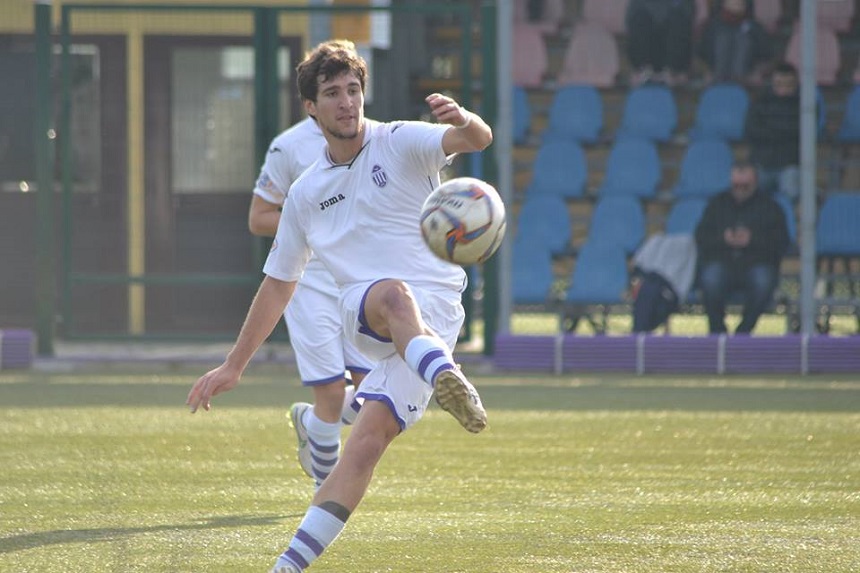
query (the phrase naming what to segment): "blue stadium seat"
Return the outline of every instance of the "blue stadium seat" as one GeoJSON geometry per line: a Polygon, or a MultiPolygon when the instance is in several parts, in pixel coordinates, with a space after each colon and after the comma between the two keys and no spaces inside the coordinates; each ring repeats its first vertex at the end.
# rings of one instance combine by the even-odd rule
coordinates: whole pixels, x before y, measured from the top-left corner
{"type": "Polygon", "coordinates": [[[626,256],[623,249],[611,243],[587,241],[579,251],[569,286],[566,291],[565,302],[569,304],[583,305],[596,304],[616,304],[622,302],[624,294],[628,287],[628,273],[626,256]]]}
{"type": "Polygon", "coordinates": [[[785,214],[787,227],[790,243],[792,246],[796,245],[797,235],[797,223],[793,204],[790,198],[784,194],[778,192],[773,195],[774,200],[781,206],[785,214]]]}
{"type": "Polygon", "coordinates": [[[725,141],[713,139],[691,141],[682,160],[679,177],[674,192],[676,197],[694,196],[708,197],[728,188],[730,184],[731,171],[733,156],[730,146],[725,141]]]}
{"type": "Polygon", "coordinates": [[[599,196],[620,195],[630,195],[642,198],[650,198],[654,196],[661,178],[661,165],[659,155],[655,144],[649,140],[625,137],[616,141],[609,154],[604,172],[604,181],[598,192],[599,196]]]}
{"type": "Polygon", "coordinates": [[[628,93],[624,106],[621,125],[617,135],[641,137],[661,142],[668,141],[672,136],[676,128],[678,120],[678,112],[676,103],[673,95],[669,88],[660,84],[646,84],[633,89],[628,93]]]}
{"type": "Polygon", "coordinates": [[[530,132],[531,122],[531,109],[526,90],[520,86],[514,86],[513,97],[513,112],[514,116],[513,129],[513,140],[515,144],[521,144],[525,143],[530,132]]]}
{"type": "Polygon", "coordinates": [[[521,206],[517,222],[517,238],[540,244],[552,254],[561,254],[568,250],[572,231],[571,222],[567,207],[563,198],[553,195],[528,195],[521,206]]]}
{"type": "Polygon", "coordinates": [[[690,132],[690,137],[694,139],[712,138],[725,139],[731,141],[738,141],[743,138],[747,111],[749,104],[749,97],[746,91],[742,86],[732,83],[710,85],[702,93],[697,106],[693,127],[690,132]]]}
{"type": "Polygon", "coordinates": [[[707,200],[699,197],[687,197],[676,200],[673,204],[668,215],[665,227],[665,234],[693,234],[707,205],[707,200]]]}
{"type": "Polygon", "coordinates": [[[587,166],[585,154],[578,143],[571,141],[552,139],[541,144],[532,167],[532,180],[527,191],[529,195],[554,195],[566,198],[577,198],[583,195],[587,178],[587,166]]]}
{"type": "Polygon", "coordinates": [[[860,201],[860,193],[834,193],[828,195],[819,212],[816,233],[816,248],[818,256],[860,256],[860,201]]]}
{"type": "Polygon", "coordinates": [[[599,139],[603,126],[603,105],[601,97],[597,89],[590,85],[570,85],[559,88],[554,97],[549,112],[547,129],[544,133],[544,139],[555,138],[569,139],[586,143],[594,143],[599,139]]]}
{"type": "Polygon", "coordinates": [[[512,273],[511,278],[512,296],[514,305],[540,305],[546,303],[550,297],[550,291],[554,277],[553,272],[551,255],[542,244],[528,239],[518,234],[512,245],[511,266],[512,273]]]}
{"type": "Polygon", "coordinates": [[[597,203],[592,214],[587,241],[593,244],[600,244],[607,243],[620,246],[626,254],[632,254],[643,240],[645,235],[645,218],[642,206],[637,197],[623,195],[602,197],[597,203]]]}
{"type": "Polygon", "coordinates": [[[845,109],[842,121],[836,137],[838,141],[846,143],[855,143],[860,142],[860,85],[855,85],[845,101],[845,109]]]}

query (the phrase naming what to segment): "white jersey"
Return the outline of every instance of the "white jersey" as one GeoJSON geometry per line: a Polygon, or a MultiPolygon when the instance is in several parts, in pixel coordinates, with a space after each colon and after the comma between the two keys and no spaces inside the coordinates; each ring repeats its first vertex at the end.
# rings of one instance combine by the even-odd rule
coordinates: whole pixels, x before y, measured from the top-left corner
{"type": "MultiPolygon", "coordinates": [[[[291,186],[308,166],[312,164],[319,156],[326,143],[323,134],[315,120],[306,118],[280,134],[273,140],[269,148],[254,189],[253,193],[271,204],[283,205],[289,192],[291,186]]],[[[327,269],[316,257],[312,257],[307,266],[302,282],[307,287],[337,297],[339,293],[337,286],[327,269]]]]}
{"type": "Polygon", "coordinates": [[[420,235],[419,218],[424,199],[440,184],[439,171],[448,161],[442,148],[442,137],[449,126],[419,122],[374,123],[365,121],[364,145],[350,164],[333,164],[326,149],[292,186],[282,213],[276,238],[264,267],[265,274],[287,282],[298,280],[312,252],[316,253],[341,287],[384,278],[395,278],[426,287],[440,287],[462,291],[465,286],[465,273],[461,267],[441,260],[431,253],[420,235]]]}

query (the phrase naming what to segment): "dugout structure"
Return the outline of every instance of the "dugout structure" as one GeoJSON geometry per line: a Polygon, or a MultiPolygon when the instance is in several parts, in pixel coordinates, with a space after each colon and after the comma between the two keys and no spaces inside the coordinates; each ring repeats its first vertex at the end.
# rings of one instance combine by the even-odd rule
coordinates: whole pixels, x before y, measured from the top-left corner
{"type": "MultiPolygon", "coordinates": [[[[228,340],[234,336],[261,277],[260,270],[268,244],[249,235],[246,221],[251,189],[271,138],[302,117],[291,72],[307,48],[332,36],[354,40],[372,66],[366,115],[382,120],[419,118],[426,110],[422,98],[433,91],[446,91],[494,123],[495,99],[480,96],[495,93],[495,3],[472,2],[323,3],[307,5],[260,2],[159,3],[142,0],[136,3],[64,2],[37,5],[0,25],[0,51],[18,55],[0,61],[4,66],[28,51],[38,55],[32,78],[38,98],[17,101],[11,117],[34,118],[39,127],[22,141],[21,149],[35,149],[40,161],[25,160],[20,165],[33,165],[3,182],[10,192],[0,195],[0,217],[26,251],[9,265],[15,280],[0,306],[0,324],[37,325],[41,354],[51,354],[54,335],[73,340],[228,340]]],[[[493,180],[495,167],[491,153],[458,161],[452,175],[471,175],[493,180]]],[[[484,306],[495,301],[488,293],[498,280],[483,273],[484,306]]],[[[495,315],[467,299],[467,326],[476,314],[495,315]]],[[[495,330],[490,326],[484,335],[491,349],[495,330]]]]}

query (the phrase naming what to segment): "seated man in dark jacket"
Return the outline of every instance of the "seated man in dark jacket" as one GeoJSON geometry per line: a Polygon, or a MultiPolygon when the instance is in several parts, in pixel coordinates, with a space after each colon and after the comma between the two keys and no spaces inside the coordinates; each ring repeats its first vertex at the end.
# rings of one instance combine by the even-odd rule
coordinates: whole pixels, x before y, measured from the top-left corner
{"type": "Polygon", "coordinates": [[[699,280],[711,334],[725,333],[725,307],[730,294],[736,290],[741,290],[744,296],[743,316],[736,333],[750,333],[769,303],[777,284],[781,259],[789,244],[787,226],[784,210],[769,194],[757,192],[757,178],[754,166],[748,163],[738,163],[732,169],[730,189],[720,193],[711,199],[696,229],[695,236],[698,250],[699,280]]]}

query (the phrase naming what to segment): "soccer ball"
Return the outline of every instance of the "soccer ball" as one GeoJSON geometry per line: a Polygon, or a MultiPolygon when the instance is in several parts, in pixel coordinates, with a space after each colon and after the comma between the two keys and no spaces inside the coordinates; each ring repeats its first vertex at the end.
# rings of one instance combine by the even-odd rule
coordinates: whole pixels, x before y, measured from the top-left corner
{"type": "Polygon", "coordinates": [[[490,184],[476,178],[463,177],[453,179],[441,184],[428,196],[421,211],[420,223],[423,239],[434,254],[443,260],[462,265],[470,265],[483,262],[492,256],[502,242],[506,228],[505,207],[498,193],[490,184]]]}

